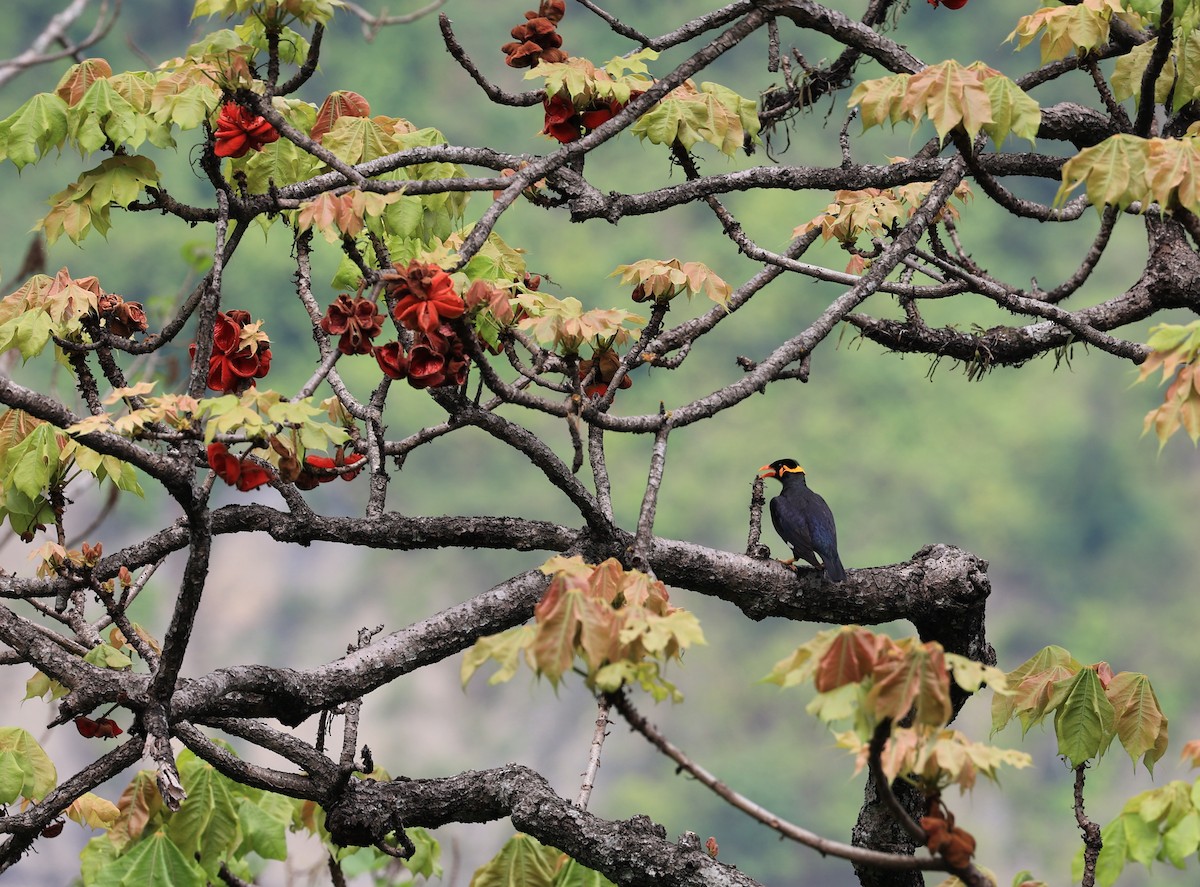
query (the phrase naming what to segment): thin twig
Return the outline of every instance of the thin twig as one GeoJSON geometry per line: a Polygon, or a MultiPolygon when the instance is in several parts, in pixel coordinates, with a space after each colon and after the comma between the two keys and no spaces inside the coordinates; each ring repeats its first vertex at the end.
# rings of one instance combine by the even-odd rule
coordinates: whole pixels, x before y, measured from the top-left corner
{"type": "Polygon", "coordinates": [[[687,773],[737,809],[774,830],[782,836],[816,850],[822,854],[849,860],[856,863],[891,870],[945,871],[947,867],[943,859],[919,858],[905,854],[894,854],[857,847],[827,839],[790,822],[730,788],[672,744],[635,709],[625,693],[621,692],[610,697],[613,706],[629,723],[633,729],[640,733],[683,771],[687,773]]]}
{"type": "Polygon", "coordinates": [[[595,729],[590,747],[587,766],[576,804],[582,810],[586,811],[599,769],[602,749],[611,722],[608,717],[611,703],[607,696],[602,696],[597,701],[597,717],[595,723],[595,729]]]}

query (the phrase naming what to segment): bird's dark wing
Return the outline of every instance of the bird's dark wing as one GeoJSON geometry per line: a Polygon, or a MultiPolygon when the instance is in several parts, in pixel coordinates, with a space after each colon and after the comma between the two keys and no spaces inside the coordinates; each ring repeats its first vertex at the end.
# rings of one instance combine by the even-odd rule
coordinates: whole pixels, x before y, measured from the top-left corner
{"type": "Polygon", "coordinates": [[[838,582],[843,581],[846,576],[837,549],[836,529],[832,512],[821,496],[809,490],[805,490],[810,498],[805,511],[807,517],[810,536],[813,548],[823,563],[826,575],[831,581],[838,582]]]}
{"type": "Polygon", "coordinates": [[[791,548],[795,557],[802,559],[815,567],[821,566],[816,557],[813,546],[813,540],[803,508],[785,494],[771,499],[770,508],[772,522],[777,532],[791,548]]]}
{"type": "Polygon", "coordinates": [[[805,511],[807,518],[809,536],[814,550],[826,558],[832,553],[836,553],[837,543],[835,522],[830,509],[822,497],[811,491],[807,491],[809,498],[809,503],[805,511]]]}

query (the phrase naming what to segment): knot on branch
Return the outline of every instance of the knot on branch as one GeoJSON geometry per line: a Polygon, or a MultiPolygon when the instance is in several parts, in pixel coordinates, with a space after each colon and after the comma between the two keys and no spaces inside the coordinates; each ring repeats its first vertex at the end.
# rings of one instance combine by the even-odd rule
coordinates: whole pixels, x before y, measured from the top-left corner
{"type": "Polygon", "coordinates": [[[382,790],[382,785],[372,780],[351,780],[339,791],[335,800],[325,805],[326,815],[325,824],[334,843],[340,846],[373,846],[392,856],[408,859],[415,851],[415,847],[405,833],[403,823],[393,796],[382,790]]]}
{"type": "Polygon", "coordinates": [[[1171,218],[1146,214],[1146,226],[1150,255],[1145,274],[1140,284],[1145,286],[1152,300],[1160,307],[1188,307],[1196,310],[1198,304],[1196,294],[1200,286],[1200,256],[1189,242],[1184,229],[1178,222],[1171,218]]]}

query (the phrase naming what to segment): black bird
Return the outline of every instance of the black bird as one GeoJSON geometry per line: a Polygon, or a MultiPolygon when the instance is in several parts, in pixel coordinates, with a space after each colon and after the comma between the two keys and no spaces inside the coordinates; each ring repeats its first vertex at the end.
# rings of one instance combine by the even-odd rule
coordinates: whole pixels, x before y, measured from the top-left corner
{"type": "Polygon", "coordinates": [[[837,551],[836,530],[834,518],[825,500],[819,495],[808,488],[804,470],[795,459],[780,459],[760,468],[760,478],[774,477],[781,481],[782,493],[771,500],[770,507],[772,522],[777,532],[792,550],[795,557],[803,560],[817,568],[823,568],[826,578],[833,582],[841,582],[847,577],[837,551]]]}

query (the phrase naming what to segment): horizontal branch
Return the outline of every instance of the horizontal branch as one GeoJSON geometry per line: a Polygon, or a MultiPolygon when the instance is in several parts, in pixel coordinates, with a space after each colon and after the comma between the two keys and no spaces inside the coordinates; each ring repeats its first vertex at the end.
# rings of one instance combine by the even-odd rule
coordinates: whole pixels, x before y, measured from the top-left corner
{"type": "Polygon", "coordinates": [[[508,817],[516,829],[558,849],[624,887],[756,887],[757,882],[730,865],[719,863],[698,847],[667,841],[665,830],[644,816],[625,821],[608,821],[582,810],[558,795],[541,775],[521,765],[512,764],[496,769],[469,772],[442,779],[407,779],[382,782],[351,780],[339,799],[327,808],[326,826],[335,842],[366,847],[384,838],[379,829],[397,824],[434,828],[450,822],[488,822],[508,817]]]}

